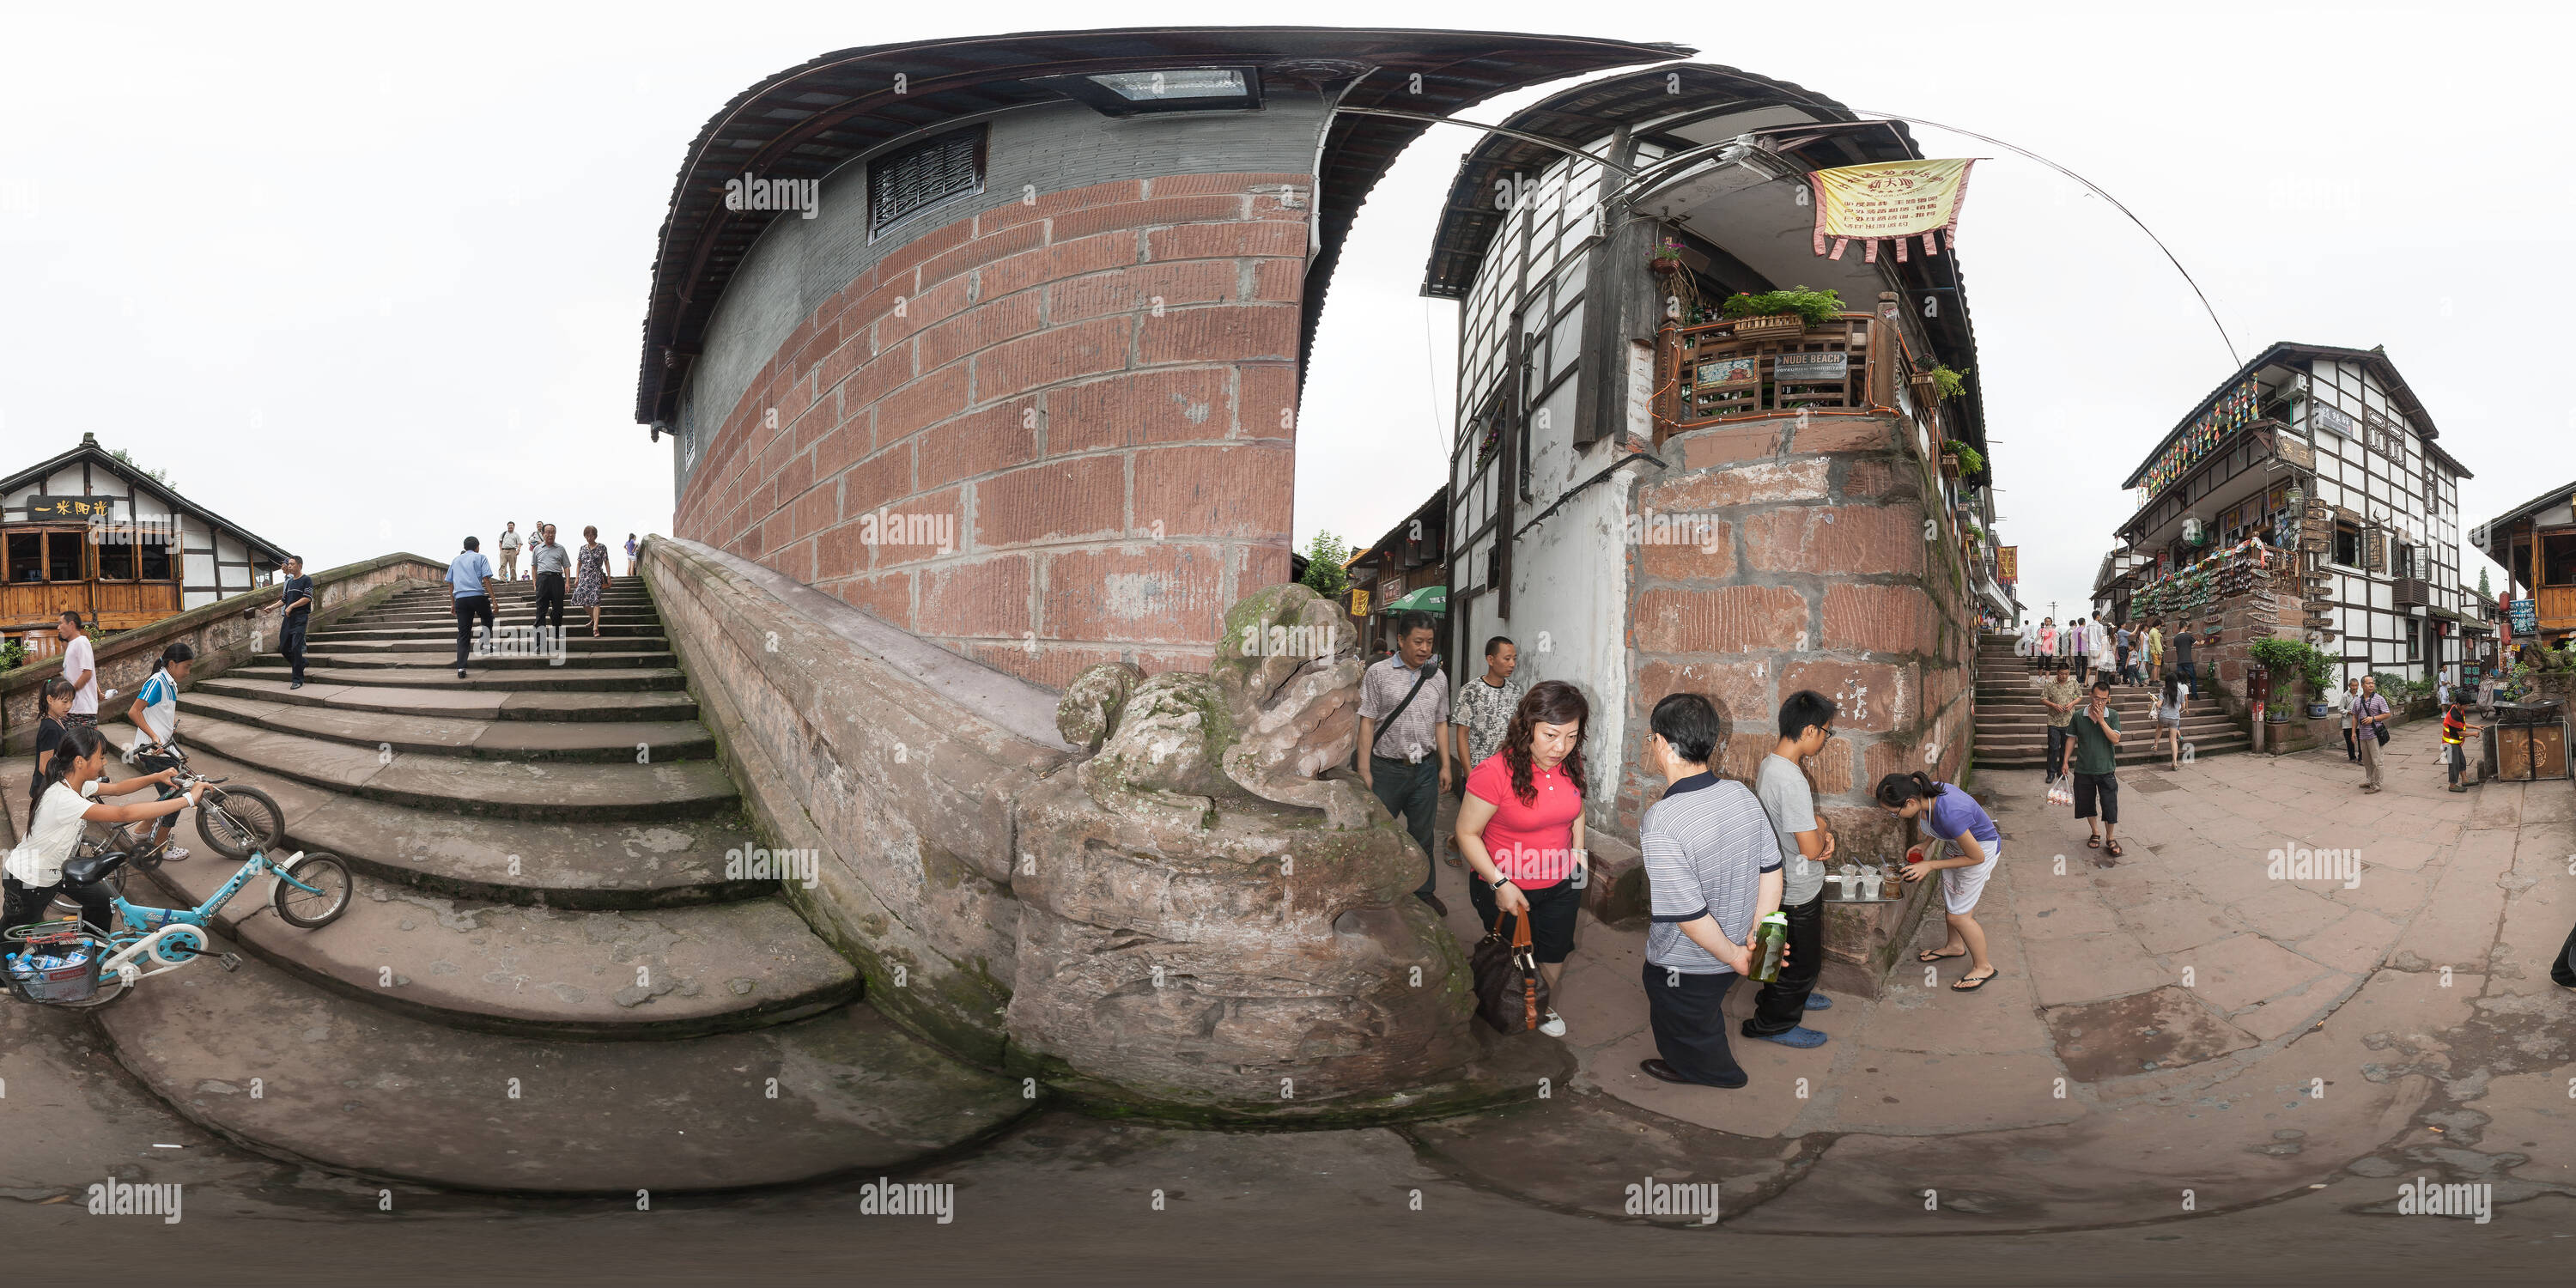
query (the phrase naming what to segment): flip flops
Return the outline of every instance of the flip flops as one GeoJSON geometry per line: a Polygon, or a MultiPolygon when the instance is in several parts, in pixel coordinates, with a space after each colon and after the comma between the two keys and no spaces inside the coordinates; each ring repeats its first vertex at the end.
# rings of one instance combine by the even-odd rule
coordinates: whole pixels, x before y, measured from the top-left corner
{"type": "Polygon", "coordinates": [[[1964,950],[1956,953],[1942,953],[1935,950],[1924,950],[1918,954],[1918,963],[1929,963],[1942,960],[1964,957],[1968,955],[1964,950]]]}
{"type": "Polygon", "coordinates": [[[1989,982],[2000,976],[2000,969],[1992,969],[1983,977],[1971,980],[1964,976],[1950,986],[1951,991],[1962,992],[1976,992],[1989,982]]]}

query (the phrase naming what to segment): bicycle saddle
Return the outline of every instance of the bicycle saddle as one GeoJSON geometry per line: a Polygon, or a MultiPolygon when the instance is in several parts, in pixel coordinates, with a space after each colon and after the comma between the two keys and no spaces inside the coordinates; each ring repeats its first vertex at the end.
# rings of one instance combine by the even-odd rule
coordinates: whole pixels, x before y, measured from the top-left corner
{"type": "Polygon", "coordinates": [[[111,875],[127,862],[128,856],[123,852],[81,854],[65,862],[60,871],[65,884],[79,886],[91,885],[111,875]]]}

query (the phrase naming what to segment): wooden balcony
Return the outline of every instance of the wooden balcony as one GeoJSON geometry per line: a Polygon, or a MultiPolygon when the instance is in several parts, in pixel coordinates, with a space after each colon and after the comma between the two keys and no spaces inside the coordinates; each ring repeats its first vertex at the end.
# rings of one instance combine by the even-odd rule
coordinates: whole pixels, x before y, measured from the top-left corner
{"type": "Polygon", "coordinates": [[[1895,414],[1895,387],[1911,378],[1915,366],[1897,324],[1869,313],[1844,313],[1831,322],[1808,326],[1798,335],[1738,334],[1748,320],[1730,319],[1696,326],[1666,328],[1659,350],[1658,440],[1671,433],[1723,422],[1798,413],[1895,414]]]}
{"type": "Polygon", "coordinates": [[[2417,607],[2428,607],[2431,603],[2431,584],[2423,579],[2411,578],[2399,578],[2394,581],[2392,595],[2393,605],[2398,608],[2417,607]]]}

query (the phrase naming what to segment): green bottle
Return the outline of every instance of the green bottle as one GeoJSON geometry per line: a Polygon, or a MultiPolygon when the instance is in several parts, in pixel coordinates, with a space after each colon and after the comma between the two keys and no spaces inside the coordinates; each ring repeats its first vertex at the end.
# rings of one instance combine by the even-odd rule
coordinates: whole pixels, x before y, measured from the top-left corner
{"type": "Polygon", "coordinates": [[[1750,977],[1754,981],[1764,983],[1776,982],[1786,953],[1787,922],[1785,913],[1776,911],[1763,918],[1756,931],[1752,945],[1754,952],[1754,969],[1750,977]]]}

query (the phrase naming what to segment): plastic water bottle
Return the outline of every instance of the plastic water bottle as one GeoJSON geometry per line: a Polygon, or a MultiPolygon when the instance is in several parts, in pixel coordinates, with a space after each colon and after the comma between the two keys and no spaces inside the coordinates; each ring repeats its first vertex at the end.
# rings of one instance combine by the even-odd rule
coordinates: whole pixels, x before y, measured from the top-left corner
{"type": "Polygon", "coordinates": [[[1763,983],[1776,982],[1786,953],[1787,920],[1784,912],[1773,912],[1764,918],[1757,929],[1753,943],[1755,961],[1751,979],[1763,983]]]}

